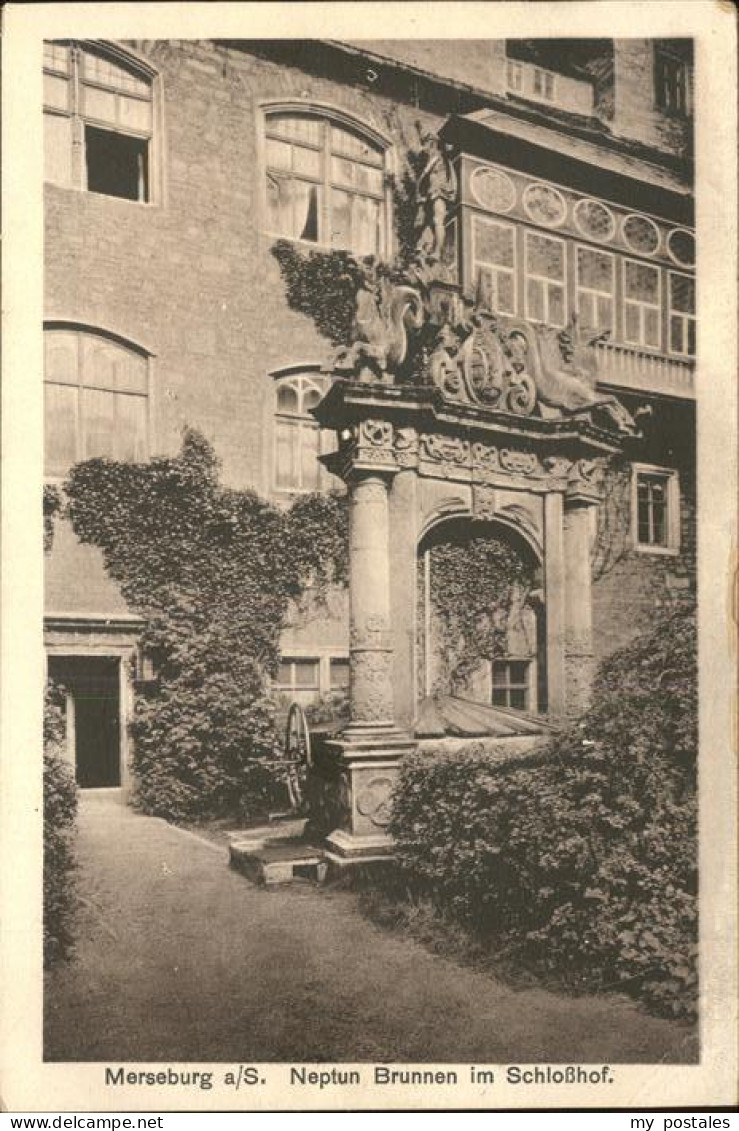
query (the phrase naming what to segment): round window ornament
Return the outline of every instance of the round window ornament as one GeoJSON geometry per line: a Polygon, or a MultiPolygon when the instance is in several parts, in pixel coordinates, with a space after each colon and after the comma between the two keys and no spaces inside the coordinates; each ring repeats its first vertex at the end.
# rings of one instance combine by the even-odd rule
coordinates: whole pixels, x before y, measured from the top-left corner
{"type": "Polygon", "coordinates": [[[524,208],[528,216],[536,223],[550,227],[559,227],[563,222],[566,215],[566,205],[562,194],[551,186],[543,183],[538,182],[529,185],[524,192],[523,200],[524,208]]]}
{"type": "Polygon", "coordinates": [[[693,267],[695,263],[695,238],[693,233],[685,229],[673,229],[667,237],[667,246],[670,257],[679,265],[685,267],[693,267]]]}
{"type": "Polygon", "coordinates": [[[614,215],[606,205],[597,200],[586,198],[578,201],[574,209],[574,218],[575,224],[581,234],[590,239],[601,242],[608,242],[614,237],[616,224],[614,215]]]}
{"type": "Polygon", "coordinates": [[[473,171],[470,182],[470,187],[473,197],[483,208],[500,213],[508,213],[516,203],[516,191],[513,181],[503,172],[488,167],[480,167],[473,171]]]}
{"type": "Polygon", "coordinates": [[[644,216],[636,214],[630,214],[624,218],[622,226],[623,237],[626,244],[632,251],[644,255],[652,255],[658,250],[660,239],[659,229],[653,221],[644,216]]]}

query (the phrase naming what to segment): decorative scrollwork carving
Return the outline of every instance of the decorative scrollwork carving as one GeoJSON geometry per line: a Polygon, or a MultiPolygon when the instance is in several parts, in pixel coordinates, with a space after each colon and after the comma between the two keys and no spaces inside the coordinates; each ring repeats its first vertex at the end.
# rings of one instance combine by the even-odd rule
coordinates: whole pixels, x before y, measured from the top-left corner
{"type": "Polygon", "coordinates": [[[387,776],[376,776],[361,784],[356,797],[356,808],[361,815],[367,817],[377,828],[385,828],[389,823],[391,816],[391,798],[393,786],[393,780],[387,776]]]}

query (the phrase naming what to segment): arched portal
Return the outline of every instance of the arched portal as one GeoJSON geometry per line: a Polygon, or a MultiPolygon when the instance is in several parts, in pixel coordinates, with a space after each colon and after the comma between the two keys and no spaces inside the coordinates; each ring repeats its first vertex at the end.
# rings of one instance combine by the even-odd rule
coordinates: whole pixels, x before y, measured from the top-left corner
{"type": "Polygon", "coordinates": [[[533,714],[547,712],[546,633],[542,561],[531,539],[509,522],[457,516],[440,520],[424,533],[418,544],[416,621],[417,709],[429,698],[449,695],[477,703],[533,714]]]}

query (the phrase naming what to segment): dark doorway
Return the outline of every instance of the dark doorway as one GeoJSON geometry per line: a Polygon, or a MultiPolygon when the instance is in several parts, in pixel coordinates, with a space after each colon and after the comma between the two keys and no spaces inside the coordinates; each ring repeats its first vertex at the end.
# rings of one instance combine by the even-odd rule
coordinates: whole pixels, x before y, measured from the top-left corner
{"type": "Polygon", "coordinates": [[[120,756],[120,717],[119,660],[111,658],[54,656],[49,658],[49,677],[62,685],[72,700],[71,708],[68,712],[68,725],[74,726],[76,775],[78,785],[82,788],[116,787],[121,785],[120,756]]]}

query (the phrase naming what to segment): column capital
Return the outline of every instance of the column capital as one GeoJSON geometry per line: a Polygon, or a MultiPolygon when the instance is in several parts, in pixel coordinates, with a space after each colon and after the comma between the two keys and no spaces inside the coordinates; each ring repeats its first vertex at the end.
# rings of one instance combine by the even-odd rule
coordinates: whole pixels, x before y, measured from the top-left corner
{"type": "Polygon", "coordinates": [[[384,419],[366,418],[352,425],[343,432],[338,450],[321,458],[326,467],[348,485],[359,480],[375,477],[388,483],[402,466],[397,458],[395,447],[396,430],[392,423],[384,419]]]}

